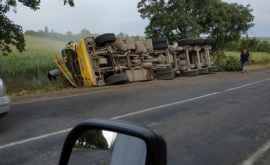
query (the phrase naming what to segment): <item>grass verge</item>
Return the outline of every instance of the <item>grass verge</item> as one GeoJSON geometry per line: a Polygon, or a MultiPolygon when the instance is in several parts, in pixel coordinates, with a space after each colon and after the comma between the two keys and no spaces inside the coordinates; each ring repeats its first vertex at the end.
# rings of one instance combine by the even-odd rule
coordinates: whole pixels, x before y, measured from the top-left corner
{"type": "MultiPolygon", "coordinates": [[[[270,64],[270,53],[258,52],[251,52],[251,65],[266,65],[270,64]]],[[[225,52],[226,56],[233,57],[239,60],[240,62],[240,53],[238,52],[226,52],[226,54],[225,52]]]]}

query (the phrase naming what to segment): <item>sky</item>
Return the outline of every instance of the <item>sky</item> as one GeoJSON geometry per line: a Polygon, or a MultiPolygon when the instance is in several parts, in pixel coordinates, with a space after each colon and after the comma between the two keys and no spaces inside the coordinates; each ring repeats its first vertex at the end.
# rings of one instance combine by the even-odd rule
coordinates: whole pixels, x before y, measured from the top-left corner
{"type": "MultiPolygon", "coordinates": [[[[137,10],[137,6],[138,0],[75,0],[75,7],[63,6],[63,0],[42,0],[40,10],[34,11],[22,6],[18,6],[15,13],[11,11],[8,15],[14,22],[23,26],[24,30],[40,30],[47,26],[57,32],[66,33],[64,32],[71,31],[75,33],[80,32],[84,28],[88,29],[93,33],[104,33],[109,32],[118,33],[123,32],[132,35],[143,35],[148,22],[148,21],[141,18],[137,10]]],[[[245,5],[250,4],[254,10],[253,13],[255,16],[255,26],[248,32],[252,36],[270,36],[270,0],[226,0],[224,1],[240,3],[245,5]]]]}

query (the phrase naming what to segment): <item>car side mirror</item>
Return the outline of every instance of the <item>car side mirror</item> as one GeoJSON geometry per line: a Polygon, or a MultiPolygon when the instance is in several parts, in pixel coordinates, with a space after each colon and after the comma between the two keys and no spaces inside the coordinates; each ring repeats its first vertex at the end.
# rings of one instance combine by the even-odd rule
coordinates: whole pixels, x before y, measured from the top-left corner
{"type": "Polygon", "coordinates": [[[143,127],[137,126],[122,122],[93,119],[80,124],[77,126],[70,132],[65,141],[60,159],[59,165],[86,165],[84,164],[93,165],[166,165],[166,159],[167,155],[166,150],[166,144],[163,138],[158,135],[151,130],[143,127]]]}

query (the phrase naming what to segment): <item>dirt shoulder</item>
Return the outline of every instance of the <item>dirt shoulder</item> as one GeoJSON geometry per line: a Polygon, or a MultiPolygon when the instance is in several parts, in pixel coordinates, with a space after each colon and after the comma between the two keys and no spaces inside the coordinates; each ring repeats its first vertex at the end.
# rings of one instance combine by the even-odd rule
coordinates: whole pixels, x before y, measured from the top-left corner
{"type": "Polygon", "coordinates": [[[262,64],[256,64],[252,65],[249,65],[247,68],[248,71],[260,71],[261,70],[270,69],[270,64],[260,65],[262,64]]]}
{"type": "Polygon", "coordinates": [[[57,91],[50,91],[43,93],[36,93],[19,96],[15,95],[11,96],[12,104],[21,104],[34,102],[39,101],[45,101],[70,97],[73,97],[86,95],[104,92],[116,92],[120,90],[126,90],[131,89],[136,90],[136,88],[146,87],[161,86],[170,84],[174,84],[176,83],[180,85],[191,85],[195,83],[198,84],[201,82],[210,81],[215,81],[220,79],[231,78],[242,76],[246,77],[257,72],[270,71],[270,64],[268,67],[254,66],[249,66],[248,69],[249,73],[245,74],[237,72],[220,72],[212,74],[198,76],[192,77],[179,77],[174,80],[165,81],[163,80],[157,80],[145,82],[139,82],[121,85],[109,86],[100,87],[86,88],[70,88],[57,91]]]}

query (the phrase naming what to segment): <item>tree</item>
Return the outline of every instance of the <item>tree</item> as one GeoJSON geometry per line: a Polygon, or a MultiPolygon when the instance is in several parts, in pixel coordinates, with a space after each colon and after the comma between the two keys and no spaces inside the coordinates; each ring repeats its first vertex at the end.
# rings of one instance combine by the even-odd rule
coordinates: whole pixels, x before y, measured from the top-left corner
{"type": "Polygon", "coordinates": [[[89,30],[85,28],[83,28],[80,33],[80,35],[79,33],[80,38],[90,36],[91,34],[90,30],[89,30]]]}
{"type": "MultiPolygon", "coordinates": [[[[41,1],[39,0],[0,0],[0,55],[4,54],[5,55],[12,51],[11,47],[13,46],[17,48],[20,52],[24,50],[25,46],[25,42],[23,32],[23,30],[21,26],[16,24],[7,17],[7,13],[12,9],[16,8],[19,2],[20,3],[25,6],[34,10],[38,10],[40,6],[41,1]]],[[[74,4],[73,0],[63,0],[65,6],[66,5],[74,6],[74,4]]]]}
{"type": "Polygon", "coordinates": [[[45,33],[49,33],[49,29],[48,26],[45,26],[44,31],[45,33]]]}
{"type": "Polygon", "coordinates": [[[118,35],[117,33],[117,37],[124,38],[128,37],[128,34],[126,34],[122,32],[121,31],[118,35]]]}
{"type": "Polygon", "coordinates": [[[67,31],[66,34],[68,36],[72,36],[74,34],[70,31],[67,31]]]}
{"type": "Polygon", "coordinates": [[[249,5],[245,6],[234,3],[230,3],[224,2],[220,0],[179,0],[141,0],[138,4],[138,10],[142,18],[149,19],[150,22],[146,29],[146,35],[151,38],[154,33],[154,30],[157,26],[161,31],[170,41],[175,41],[180,39],[189,38],[199,38],[202,34],[214,39],[216,48],[222,48],[223,45],[228,42],[239,39],[241,35],[247,32],[249,28],[253,26],[253,15],[251,14],[252,10],[249,5]]]}

